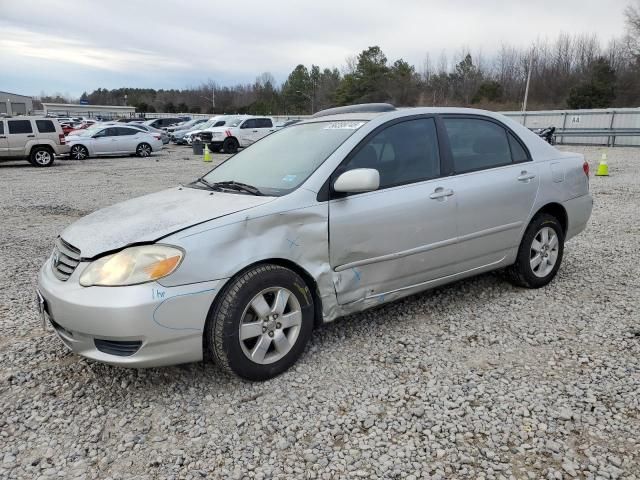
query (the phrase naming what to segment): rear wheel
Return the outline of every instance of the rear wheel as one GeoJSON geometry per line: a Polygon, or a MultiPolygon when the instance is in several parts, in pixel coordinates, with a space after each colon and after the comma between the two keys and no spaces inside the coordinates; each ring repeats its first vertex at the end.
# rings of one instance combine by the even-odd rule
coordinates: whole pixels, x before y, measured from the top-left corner
{"type": "Polygon", "coordinates": [[[233,154],[237,153],[239,146],[239,145],[236,139],[231,137],[225,139],[222,147],[225,153],[232,154],[233,154]]]}
{"type": "Polygon", "coordinates": [[[47,167],[51,166],[54,162],[54,155],[50,148],[44,147],[35,147],[31,152],[29,159],[30,163],[37,167],[47,167]]]}
{"type": "Polygon", "coordinates": [[[81,145],[75,145],[71,147],[70,153],[70,157],[76,160],[83,160],[87,158],[88,158],[89,154],[88,150],[85,146],[81,145]]]}
{"type": "Polygon", "coordinates": [[[152,148],[149,144],[145,143],[142,143],[137,146],[136,150],[136,154],[140,157],[148,157],[150,156],[152,152],[152,148]]]}
{"type": "Polygon", "coordinates": [[[562,227],[558,220],[553,216],[548,214],[540,214],[533,219],[526,230],[521,243],[515,263],[506,270],[510,281],[516,285],[528,288],[539,288],[546,285],[553,280],[560,266],[562,260],[564,247],[564,235],[562,227]]]}
{"type": "Polygon", "coordinates": [[[277,265],[267,264],[251,268],[229,283],[209,315],[205,329],[205,344],[215,363],[225,370],[251,380],[266,380],[284,372],[296,361],[303,351],[312,331],[314,311],[311,292],[301,277],[291,270],[277,265]]]}

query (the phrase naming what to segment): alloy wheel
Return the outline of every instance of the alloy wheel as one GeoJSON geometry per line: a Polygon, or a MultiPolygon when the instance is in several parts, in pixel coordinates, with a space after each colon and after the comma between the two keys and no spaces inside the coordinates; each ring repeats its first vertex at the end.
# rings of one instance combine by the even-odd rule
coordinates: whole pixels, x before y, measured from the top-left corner
{"type": "Polygon", "coordinates": [[[296,296],[288,289],[281,287],[274,287],[263,290],[254,297],[245,308],[239,330],[239,338],[243,353],[252,361],[259,364],[271,364],[283,358],[295,344],[299,334],[302,323],[302,312],[300,304],[296,296]]]}
{"type": "Polygon", "coordinates": [[[549,227],[543,227],[535,235],[531,245],[530,254],[530,264],[532,272],[538,277],[543,278],[550,274],[556,264],[558,258],[559,244],[558,238],[555,230],[549,227]]]}
{"type": "Polygon", "coordinates": [[[36,152],[35,153],[34,159],[36,163],[42,166],[46,166],[50,164],[52,159],[52,156],[50,152],[45,150],[41,150],[36,152]]]}

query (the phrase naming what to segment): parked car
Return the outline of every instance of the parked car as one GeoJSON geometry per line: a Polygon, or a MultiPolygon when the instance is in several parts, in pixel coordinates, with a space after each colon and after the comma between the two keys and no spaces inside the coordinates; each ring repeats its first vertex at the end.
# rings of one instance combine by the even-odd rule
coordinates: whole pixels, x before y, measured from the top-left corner
{"type": "MultiPolygon", "coordinates": [[[[180,141],[177,140],[176,143],[182,144],[186,144],[191,145],[194,138],[198,137],[201,132],[210,128],[223,126],[227,124],[240,117],[236,116],[219,115],[214,117],[210,119],[205,123],[197,126],[191,129],[182,136],[182,140],[180,141]]],[[[177,137],[174,133],[174,137],[178,138],[177,137]]]]}
{"type": "Polygon", "coordinates": [[[210,119],[204,118],[200,118],[198,119],[194,119],[187,121],[174,125],[167,127],[167,132],[171,133],[178,130],[187,130],[195,126],[206,123],[210,119]]]}
{"type": "Polygon", "coordinates": [[[89,157],[108,155],[135,154],[141,157],[146,157],[162,149],[162,143],[160,134],[152,134],[130,126],[98,125],[67,137],[67,143],[70,148],[70,158],[78,160],[83,160],[89,157]]]}
{"type": "Polygon", "coordinates": [[[480,110],[453,108],[415,108],[396,110],[388,104],[333,108],[261,139],[190,184],[133,199],[92,213],[63,230],[38,277],[40,314],[69,348],[83,356],[115,365],[149,367],[201,360],[205,353],[224,369],[253,380],[267,379],[284,371],[301,355],[315,325],[460,279],[496,269],[506,269],[508,278],[518,286],[535,289],[550,284],[561,265],[565,242],[585,229],[592,210],[588,164],[582,155],[558,151],[523,126],[502,115],[480,110]]]}
{"type": "MultiPolygon", "coordinates": [[[[170,142],[170,138],[168,134],[165,130],[161,130],[151,127],[147,125],[133,122],[127,124],[127,127],[135,128],[149,133],[153,135],[160,135],[161,140],[164,146],[170,142]]],[[[110,123],[108,122],[104,125],[119,125],[115,122],[110,123]]]]}
{"type": "Polygon", "coordinates": [[[143,122],[143,124],[159,129],[165,128],[175,124],[180,123],[184,121],[181,117],[168,117],[166,118],[159,118],[147,120],[143,122]]]}
{"type": "Polygon", "coordinates": [[[0,118],[0,160],[26,159],[33,165],[39,167],[49,167],[54,163],[55,155],[63,155],[69,153],[69,147],[66,141],[65,136],[59,123],[53,119],[42,117],[21,116],[16,118],[0,118]]]}
{"type": "Polygon", "coordinates": [[[239,117],[230,121],[223,127],[213,127],[200,132],[199,136],[204,143],[208,143],[211,150],[216,151],[222,150],[226,153],[236,153],[238,149],[246,147],[275,131],[274,122],[271,117],[239,117]]]}

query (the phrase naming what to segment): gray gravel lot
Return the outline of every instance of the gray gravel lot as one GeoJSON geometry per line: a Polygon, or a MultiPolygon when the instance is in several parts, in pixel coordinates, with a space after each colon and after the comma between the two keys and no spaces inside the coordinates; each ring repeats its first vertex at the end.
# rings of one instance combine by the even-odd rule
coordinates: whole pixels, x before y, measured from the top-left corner
{"type": "MultiPolygon", "coordinates": [[[[595,208],[588,231],[568,243],[558,278],[547,287],[536,291],[513,288],[495,273],[477,277],[340,320],[316,330],[304,356],[294,368],[270,382],[250,383],[222,375],[211,363],[137,371],[101,365],[70,354],[56,337],[39,329],[33,300],[36,272],[50,252],[55,237],[68,223],[100,207],[192,179],[210,168],[185,147],[171,147],[149,159],[123,158],[59,161],[51,169],[36,169],[24,162],[0,165],[0,456],[0,478],[478,478],[640,478],[640,149],[609,148],[610,178],[591,177],[595,208]]],[[[601,148],[573,147],[587,156],[594,172],[601,148]]]]}

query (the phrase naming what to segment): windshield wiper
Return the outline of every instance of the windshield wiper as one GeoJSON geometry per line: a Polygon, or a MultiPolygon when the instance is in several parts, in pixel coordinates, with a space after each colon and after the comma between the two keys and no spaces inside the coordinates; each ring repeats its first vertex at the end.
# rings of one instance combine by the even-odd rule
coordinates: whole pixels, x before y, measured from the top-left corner
{"type": "Polygon", "coordinates": [[[206,182],[212,188],[222,188],[239,191],[247,193],[258,196],[262,196],[263,194],[257,187],[247,184],[241,182],[231,181],[222,181],[220,182],[216,182],[212,184],[206,182]]]}
{"type": "Polygon", "coordinates": [[[193,184],[197,183],[201,183],[209,188],[209,189],[218,191],[221,189],[215,186],[217,185],[209,183],[204,177],[198,177],[193,183],[193,184]]]}

